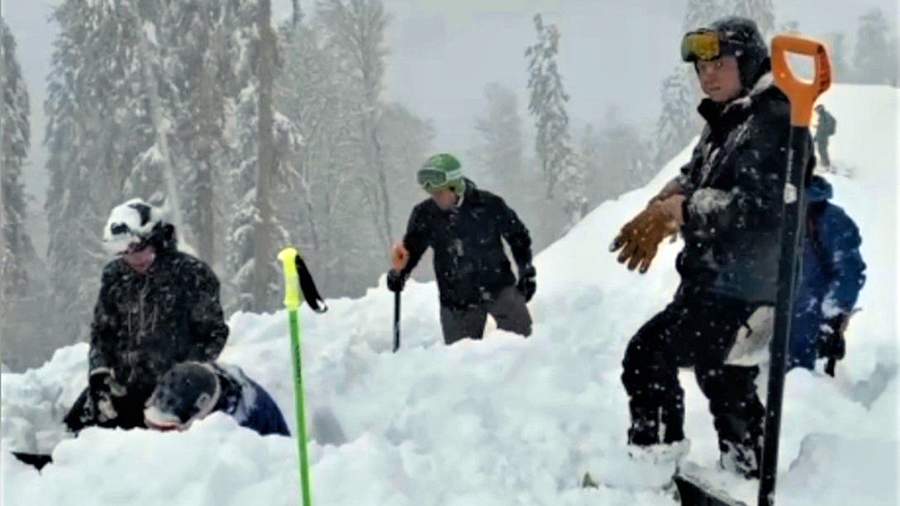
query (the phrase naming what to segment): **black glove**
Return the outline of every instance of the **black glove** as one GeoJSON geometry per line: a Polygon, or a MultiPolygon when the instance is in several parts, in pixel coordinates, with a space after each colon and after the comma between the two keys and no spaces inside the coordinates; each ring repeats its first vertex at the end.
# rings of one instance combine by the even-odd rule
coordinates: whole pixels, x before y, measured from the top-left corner
{"type": "Polygon", "coordinates": [[[536,272],[534,267],[530,263],[519,267],[519,278],[516,288],[524,297],[527,303],[532,299],[536,291],[536,272]]]}
{"type": "Polygon", "coordinates": [[[826,321],[821,327],[821,333],[818,340],[818,353],[820,358],[832,358],[836,360],[840,360],[844,358],[846,350],[844,335],[844,330],[846,326],[848,316],[845,314],[841,314],[826,321]]]}
{"type": "Polygon", "coordinates": [[[102,370],[92,371],[89,376],[89,383],[88,392],[94,418],[100,422],[107,422],[117,418],[118,414],[113,405],[112,397],[114,389],[117,385],[110,370],[104,369],[102,370]]]}
{"type": "Polygon", "coordinates": [[[390,291],[395,292],[400,292],[403,290],[405,283],[405,276],[393,269],[391,269],[387,275],[387,286],[390,291]]]}

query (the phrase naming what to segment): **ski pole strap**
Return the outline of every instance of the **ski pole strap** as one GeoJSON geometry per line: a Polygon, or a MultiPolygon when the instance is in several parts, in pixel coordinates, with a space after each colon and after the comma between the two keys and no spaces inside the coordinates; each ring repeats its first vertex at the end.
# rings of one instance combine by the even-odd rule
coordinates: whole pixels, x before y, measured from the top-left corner
{"type": "Polygon", "coordinates": [[[319,293],[313,278],[301,256],[295,248],[289,247],[284,249],[279,253],[278,258],[282,263],[285,283],[285,294],[284,303],[286,308],[290,310],[296,310],[304,299],[311,308],[317,313],[323,313],[327,311],[327,305],[319,293]]]}
{"type": "Polygon", "coordinates": [[[298,253],[295,257],[295,263],[299,278],[299,286],[305,300],[310,307],[317,313],[325,313],[328,309],[327,305],[319,293],[318,289],[312,276],[302,257],[298,253]]]}
{"type": "Polygon", "coordinates": [[[824,44],[812,38],[794,35],[779,35],[773,38],[772,47],[772,61],[773,73],[776,84],[790,99],[791,107],[791,126],[809,127],[811,122],[813,105],[818,97],[830,87],[832,80],[831,62],[824,44]],[[815,70],[814,81],[810,82],[798,79],[793,72],[788,60],[788,52],[813,57],[815,64],[815,70]]]}

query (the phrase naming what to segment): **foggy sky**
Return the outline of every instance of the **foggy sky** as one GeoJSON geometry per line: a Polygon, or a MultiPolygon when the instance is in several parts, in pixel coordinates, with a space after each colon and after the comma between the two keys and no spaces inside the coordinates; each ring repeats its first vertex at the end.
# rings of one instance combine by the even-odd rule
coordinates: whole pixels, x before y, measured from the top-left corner
{"type": "MultiPolygon", "coordinates": [[[[433,120],[437,135],[434,149],[464,154],[474,142],[474,118],[483,112],[483,85],[496,80],[519,93],[523,117],[527,120],[527,76],[524,49],[536,39],[532,19],[536,11],[544,14],[545,21],[558,23],[561,33],[559,66],[570,98],[569,112],[575,123],[601,123],[609,107],[615,105],[621,118],[645,126],[651,125],[659,111],[660,81],[679,63],[678,49],[685,0],[385,0],[386,10],[392,15],[387,42],[389,51],[385,93],[389,99],[401,102],[420,116],[433,120]]],[[[47,245],[42,233],[47,227],[38,217],[46,189],[43,145],[45,85],[56,27],[47,19],[56,0],[2,0],[2,13],[18,43],[17,55],[25,75],[31,100],[33,138],[30,164],[38,169],[26,172],[26,190],[36,198],[31,209],[35,245],[42,253],[47,245]]],[[[896,28],[898,13],[897,0],[775,0],[778,26],[795,19],[803,32],[817,37],[832,31],[843,31],[852,40],[860,14],[873,7],[881,7],[896,28]]],[[[280,18],[291,15],[291,0],[273,0],[275,15],[280,18]]],[[[301,5],[309,15],[315,3],[303,0],[301,5]]]]}

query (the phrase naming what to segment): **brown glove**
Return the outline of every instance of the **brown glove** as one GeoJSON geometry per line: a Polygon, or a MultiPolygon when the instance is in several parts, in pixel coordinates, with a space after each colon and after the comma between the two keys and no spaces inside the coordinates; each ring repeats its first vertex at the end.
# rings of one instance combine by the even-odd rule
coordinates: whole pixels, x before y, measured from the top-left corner
{"type": "Polygon", "coordinates": [[[627,267],[631,271],[638,267],[641,274],[645,273],[649,268],[652,261],[656,254],[660,242],[667,237],[677,234],[680,227],[683,223],[683,219],[681,207],[685,197],[681,195],[673,195],[664,200],[655,202],[650,205],[622,228],[610,247],[610,251],[622,250],[618,257],[620,263],[628,262],[627,267]]]}

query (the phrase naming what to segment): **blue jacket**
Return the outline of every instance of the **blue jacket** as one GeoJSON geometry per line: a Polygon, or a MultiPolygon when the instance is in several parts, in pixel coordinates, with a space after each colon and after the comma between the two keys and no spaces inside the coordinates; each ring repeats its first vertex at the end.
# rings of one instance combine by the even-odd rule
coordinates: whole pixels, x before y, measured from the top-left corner
{"type": "Polygon", "coordinates": [[[791,365],[812,369],[815,363],[817,338],[821,333],[820,327],[826,321],[842,313],[851,314],[865,280],[865,264],[859,252],[861,239],[858,227],[842,208],[829,202],[833,194],[832,186],[822,177],[814,175],[807,189],[807,202],[808,206],[806,232],[803,243],[803,253],[799,284],[794,304],[794,318],[791,335],[791,365]]]}
{"type": "Polygon", "coordinates": [[[280,409],[266,390],[250,378],[238,367],[218,364],[218,371],[223,390],[219,404],[216,408],[229,414],[235,418],[241,426],[254,430],[261,435],[277,434],[290,436],[289,430],[280,409]]]}

